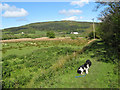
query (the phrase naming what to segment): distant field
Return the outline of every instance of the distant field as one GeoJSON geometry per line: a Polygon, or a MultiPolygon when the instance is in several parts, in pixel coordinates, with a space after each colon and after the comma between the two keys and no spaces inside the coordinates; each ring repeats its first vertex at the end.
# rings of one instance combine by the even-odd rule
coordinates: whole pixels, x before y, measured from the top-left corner
{"type": "MultiPolygon", "coordinates": [[[[59,40],[70,39],[70,37],[64,37],[52,38],[44,37],[40,37],[42,38],[33,38],[35,39],[29,38],[25,38],[15,39],[3,40],[0,41],[1,42],[5,43],[10,42],[17,42],[30,41],[42,41],[55,40],[59,40]]],[[[76,39],[82,38],[84,37],[80,37],[76,39]]]]}
{"type": "Polygon", "coordinates": [[[84,46],[89,42],[88,40],[83,38],[82,39],[78,38],[80,39],[73,39],[75,40],[69,39],[50,41],[36,41],[20,42],[6,43],[2,43],[3,49],[3,55],[2,59],[3,63],[2,68],[3,66],[2,76],[3,74],[3,84],[2,82],[3,88],[19,88],[17,87],[24,88],[113,88],[111,87],[117,88],[118,86],[118,81],[117,83],[118,78],[117,73],[119,73],[112,70],[114,69],[116,65],[111,63],[107,63],[98,61],[103,55],[103,57],[107,54],[102,54],[102,52],[105,52],[104,47],[104,43],[99,40],[92,42],[86,47],[84,46]],[[89,74],[84,77],[76,78],[74,77],[80,75],[76,73],[77,68],[87,60],[88,59],[92,60],[92,65],[90,69],[89,74]]]}
{"type": "MultiPolygon", "coordinates": [[[[53,31],[55,33],[55,37],[84,37],[88,36],[89,33],[92,32],[93,28],[92,30],[92,23],[90,22],[84,22],[68,21],[56,21],[52,22],[43,22],[33,23],[26,25],[18,27],[7,28],[2,30],[2,39],[4,40],[11,39],[26,38],[35,38],[46,37],[46,33],[49,31],[53,31]],[[74,35],[75,34],[71,34],[71,32],[78,32],[78,34],[74,35]]],[[[95,23],[96,26],[99,23],[95,23]]]]}

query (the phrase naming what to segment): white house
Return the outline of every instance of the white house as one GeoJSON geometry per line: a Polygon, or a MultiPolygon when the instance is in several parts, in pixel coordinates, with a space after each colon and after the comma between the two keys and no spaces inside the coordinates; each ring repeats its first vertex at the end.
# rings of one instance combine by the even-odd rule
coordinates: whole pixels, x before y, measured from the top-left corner
{"type": "Polygon", "coordinates": [[[24,34],[24,32],[21,32],[21,34],[24,34]]]}
{"type": "Polygon", "coordinates": [[[71,32],[71,34],[78,34],[78,32],[71,32]]]}

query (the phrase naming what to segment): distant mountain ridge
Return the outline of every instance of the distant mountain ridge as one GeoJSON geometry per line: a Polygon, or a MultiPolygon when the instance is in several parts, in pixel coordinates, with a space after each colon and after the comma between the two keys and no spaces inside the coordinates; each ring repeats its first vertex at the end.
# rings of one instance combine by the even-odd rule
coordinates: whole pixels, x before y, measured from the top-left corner
{"type": "MultiPolygon", "coordinates": [[[[40,22],[28,24],[23,26],[8,28],[2,30],[2,40],[12,39],[27,38],[34,38],[47,37],[47,33],[50,31],[52,31],[55,35],[55,37],[72,37],[70,38],[79,37],[88,37],[88,34],[93,31],[93,23],[91,22],[86,22],[70,21],[52,21],[48,22],[40,22]],[[73,33],[75,32],[78,34],[73,33]]],[[[99,23],[95,23],[96,26],[99,23]]]]}
{"type": "Polygon", "coordinates": [[[3,33],[10,34],[10,33],[14,34],[17,34],[23,32],[28,33],[26,34],[35,33],[37,31],[48,31],[63,32],[69,33],[72,32],[84,32],[86,30],[90,30],[92,26],[92,22],[85,22],[71,21],[52,21],[48,22],[41,22],[33,23],[22,26],[17,27],[7,28],[3,30],[2,29],[3,33]]]}

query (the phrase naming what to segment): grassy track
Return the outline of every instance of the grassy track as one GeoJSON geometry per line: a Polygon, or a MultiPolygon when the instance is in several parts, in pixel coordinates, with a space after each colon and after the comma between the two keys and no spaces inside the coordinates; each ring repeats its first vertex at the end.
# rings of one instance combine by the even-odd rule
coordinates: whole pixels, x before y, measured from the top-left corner
{"type": "MultiPolygon", "coordinates": [[[[54,88],[52,87],[57,88],[117,88],[118,83],[117,79],[118,81],[118,76],[114,74],[113,70],[115,66],[116,65],[110,64],[112,63],[98,62],[97,59],[99,58],[95,57],[93,59],[92,55],[93,56],[95,51],[89,51],[91,52],[86,51],[86,52],[80,55],[78,55],[75,57],[70,58],[71,60],[65,63],[63,62],[64,63],[63,67],[59,67],[57,71],[54,69],[46,72],[50,72],[53,71],[54,73],[54,74],[51,78],[47,78],[49,75],[49,73],[45,73],[44,75],[46,76],[44,80],[43,81],[38,83],[38,81],[35,85],[35,87],[43,87],[50,88],[48,87],[54,88]],[[86,59],[90,59],[92,62],[92,68],[91,66],[90,71],[88,75],[84,77],[76,78],[74,77],[79,75],[76,72],[76,71],[79,66],[80,65],[84,63],[86,59]]],[[[57,63],[56,66],[58,66],[61,64],[57,63]]]]}

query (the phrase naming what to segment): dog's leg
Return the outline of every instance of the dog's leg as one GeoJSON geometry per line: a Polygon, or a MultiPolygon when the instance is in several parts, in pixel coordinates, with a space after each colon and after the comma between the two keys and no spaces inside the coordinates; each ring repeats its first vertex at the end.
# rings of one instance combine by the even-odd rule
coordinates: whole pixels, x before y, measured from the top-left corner
{"type": "Polygon", "coordinates": [[[83,72],[81,72],[81,75],[83,75],[83,72]]]}
{"type": "Polygon", "coordinates": [[[86,69],[86,74],[88,74],[88,69],[86,69]]]}

